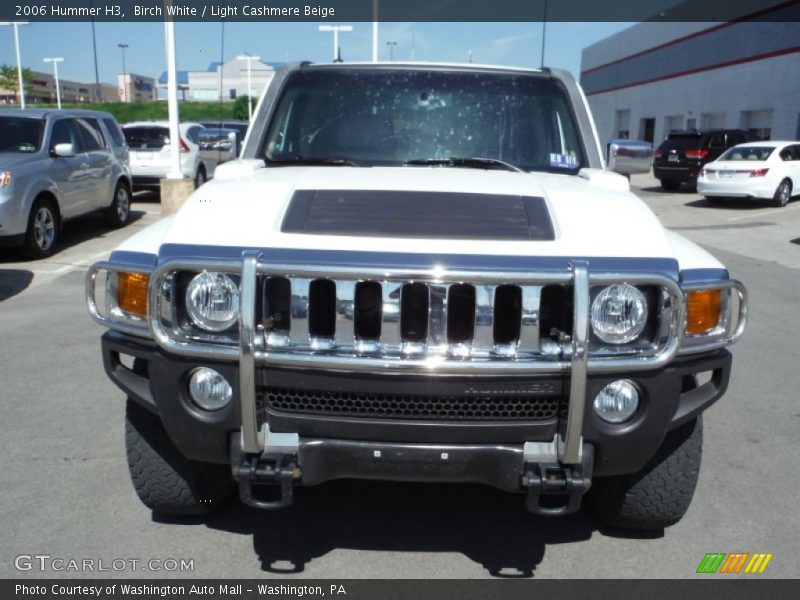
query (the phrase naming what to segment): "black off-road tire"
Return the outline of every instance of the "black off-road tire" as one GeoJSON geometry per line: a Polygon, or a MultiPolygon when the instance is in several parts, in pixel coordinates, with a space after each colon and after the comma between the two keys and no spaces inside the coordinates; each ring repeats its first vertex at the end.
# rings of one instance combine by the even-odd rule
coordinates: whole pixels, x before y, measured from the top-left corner
{"type": "Polygon", "coordinates": [[[661,179],[660,182],[662,189],[666,191],[676,191],[680,189],[682,181],[678,180],[661,179]]]}
{"type": "Polygon", "coordinates": [[[167,515],[197,515],[208,514],[220,509],[236,490],[229,466],[191,461],[182,454],[168,436],[158,417],[129,398],[126,405],[126,449],[130,475],[136,492],[141,501],[154,512],[167,515]]]}
{"type": "Polygon", "coordinates": [[[691,503],[698,479],[702,452],[702,419],[698,418],[669,432],[656,454],[639,473],[630,475],[599,478],[595,480],[587,497],[589,505],[605,524],[617,527],[642,530],[661,529],[676,523],[685,515],[691,503]]]}

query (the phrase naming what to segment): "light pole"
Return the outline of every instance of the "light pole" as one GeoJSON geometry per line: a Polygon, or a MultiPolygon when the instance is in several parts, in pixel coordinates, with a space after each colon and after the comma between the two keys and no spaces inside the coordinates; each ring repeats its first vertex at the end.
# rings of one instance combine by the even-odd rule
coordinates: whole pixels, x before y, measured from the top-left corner
{"type": "Polygon", "coordinates": [[[319,31],[325,32],[332,31],[334,35],[333,36],[333,61],[336,62],[337,61],[339,45],[339,32],[349,32],[353,31],[353,27],[346,25],[335,26],[329,25],[319,25],[319,31]]]}
{"type": "Polygon", "coordinates": [[[16,21],[14,22],[0,22],[0,25],[8,25],[12,26],[14,30],[14,34],[16,55],[19,87],[20,91],[20,105],[21,109],[25,110],[25,93],[23,75],[21,63],[19,40],[18,30],[18,26],[23,25],[28,25],[30,22],[22,21],[16,21]]]}
{"type": "Polygon", "coordinates": [[[64,59],[61,57],[47,57],[43,59],[43,62],[48,63],[52,63],[53,66],[57,101],[58,110],[61,110],[61,99],[59,79],[58,72],[58,63],[63,62],[64,59]]]}
{"type": "Polygon", "coordinates": [[[398,46],[396,41],[387,41],[386,44],[389,48],[390,54],[390,62],[393,61],[393,53],[394,47],[398,46]]]}
{"type": "Polygon", "coordinates": [[[122,51],[123,77],[123,102],[128,102],[128,88],[127,75],[125,55],[125,49],[130,46],[126,43],[118,43],[118,47],[120,47],[122,51]]]}
{"type": "Polygon", "coordinates": [[[372,62],[378,62],[378,4],[378,0],[373,0],[373,13],[372,36],[372,62]]]}
{"type": "Polygon", "coordinates": [[[243,55],[238,55],[236,60],[243,60],[247,62],[247,75],[248,111],[249,121],[252,121],[252,95],[251,72],[251,65],[252,61],[261,61],[260,57],[247,54],[243,55]]]}
{"type": "Polygon", "coordinates": [[[546,30],[547,16],[547,0],[545,0],[543,9],[544,13],[543,15],[542,30],[541,60],[540,68],[544,69],[545,53],[546,30]]]}

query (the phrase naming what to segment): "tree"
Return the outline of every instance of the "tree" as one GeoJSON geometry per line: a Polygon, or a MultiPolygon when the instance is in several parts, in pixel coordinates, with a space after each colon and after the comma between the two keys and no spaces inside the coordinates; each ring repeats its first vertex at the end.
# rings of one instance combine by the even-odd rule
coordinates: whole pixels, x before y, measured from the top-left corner
{"type": "MultiPolygon", "coordinates": [[[[245,95],[236,97],[233,109],[233,118],[239,120],[248,120],[249,117],[248,106],[249,97],[245,95]]],[[[258,100],[257,98],[253,98],[254,109],[258,100]]]]}
{"type": "MultiPolygon", "coordinates": [[[[0,88],[13,91],[19,97],[19,85],[18,72],[16,67],[8,64],[0,65],[0,88]]],[[[26,89],[29,87],[33,79],[33,74],[30,68],[23,68],[22,71],[23,82],[26,89]]]]}

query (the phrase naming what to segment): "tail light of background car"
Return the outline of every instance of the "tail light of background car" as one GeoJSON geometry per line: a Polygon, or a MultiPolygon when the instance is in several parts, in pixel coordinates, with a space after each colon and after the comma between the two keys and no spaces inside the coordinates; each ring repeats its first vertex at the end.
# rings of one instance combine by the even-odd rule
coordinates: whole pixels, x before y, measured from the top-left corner
{"type": "Polygon", "coordinates": [[[708,156],[708,150],[704,149],[687,149],[685,153],[686,158],[693,158],[697,159],[704,158],[708,156]]]}
{"type": "Polygon", "coordinates": [[[756,169],[750,172],[750,177],[762,177],[766,175],[770,169],[766,168],[761,168],[763,169],[756,169]]]}
{"type": "Polygon", "coordinates": [[[191,150],[183,139],[179,139],[179,144],[180,152],[185,153],[189,153],[191,150]]]}
{"type": "Polygon", "coordinates": [[[659,158],[663,156],[663,151],[661,148],[657,148],[659,149],[656,149],[655,154],[654,153],[655,158],[659,158]]]}

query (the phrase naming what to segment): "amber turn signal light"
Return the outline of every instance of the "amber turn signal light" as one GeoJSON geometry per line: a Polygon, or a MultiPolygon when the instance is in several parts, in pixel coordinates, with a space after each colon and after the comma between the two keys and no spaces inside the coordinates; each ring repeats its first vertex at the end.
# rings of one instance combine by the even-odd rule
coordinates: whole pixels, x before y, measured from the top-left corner
{"type": "Polygon", "coordinates": [[[720,319],[721,299],[721,290],[699,290],[687,292],[687,306],[686,331],[687,335],[697,335],[706,333],[714,329],[718,324],[720,319]]]}
{"type": "Polygon", "coordinates": [[[117,303],[120,309],[127,313],[142,317],[147,317],[147,303],[149,276],[141,273],[123,272],[119,272],[117,276],[117,303]]]}

